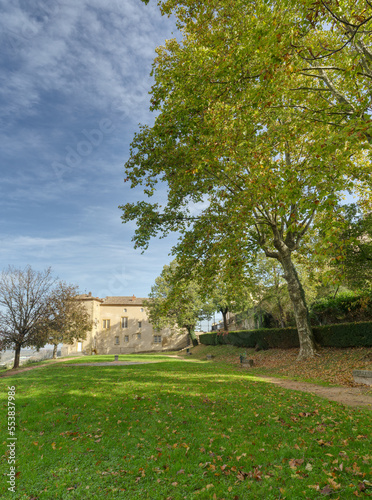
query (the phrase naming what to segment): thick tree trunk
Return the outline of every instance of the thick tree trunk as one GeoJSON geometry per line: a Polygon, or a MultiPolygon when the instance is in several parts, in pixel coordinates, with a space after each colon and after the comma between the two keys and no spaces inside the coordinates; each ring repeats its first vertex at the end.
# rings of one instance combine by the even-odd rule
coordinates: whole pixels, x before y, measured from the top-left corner
{"type": "Polygon", "coordinates": [[[53,351],[53,359],[56,359],[57,357],[57,344],[54,344],[53,351]]]}
{"type": "Polygon", "coordinates": [[[187,328],[192,344],[194,347],[198,345],[198,341],[196,336],[195,333],[194,329],[191,327],[187,326],[186,328],[187,328]]]}
{"type": "Polygon", "coordinates": [[[289,293],[293,306],[296,324],[300,345],[300,349],[298,359],[304,359],[312,357],[316,354],[317,349],[310,323],[305,297],[304,291],[300,282],[294,265],[291,258],[291,252],[289,251],[279,253],[280,257],[280,261],[284,270],[284,278],[286,279],[289,293]]]}
{"type": "Polygon", "coordinates": [[[19,367],[20,357],[21,346],[20,345],[16,345],[15,351],[15,355],[13,369],[17,368],[19,367]]]}

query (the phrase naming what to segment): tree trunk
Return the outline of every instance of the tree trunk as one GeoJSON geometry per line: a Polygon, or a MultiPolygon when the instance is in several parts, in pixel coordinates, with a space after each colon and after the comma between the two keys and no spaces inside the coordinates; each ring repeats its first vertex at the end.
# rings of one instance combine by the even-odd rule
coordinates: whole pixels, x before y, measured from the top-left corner
{"type": "Polygon", "coordinates": [[[15,351],[15,355],[13,369],[15,369],[19,367],[20,357],[21,345],[16,345],[15,351]]]}
{"type": "Polygon", "coordinates": [[[282,307],[279,295],[278,294],[277,300],[279,312],[280,322],[281,328],[285,328],[286,325],[285,324],[284,314],[283,307],[282,307]]]}
{"type": "Polygon", "coordinates": [[[289,293],[293,306],[296,324],[300,345],[300,349],[298,357],[299,360],[314,357],[317,350],[315,341],[310,324],[304,291],[298,277],[297,272],[291,258],[291,253],[288,249],[286,252],[279,252],[280,260],[284,270],[284,278],[286,279],[289,293]]]}
{"type": "Polygon", "coordinates": [[[228,307],[220,307],[220,312],[222,313],[223,317],[224,331],[228,331],[227,315],[228,311],[228,307]]]}
{"type": "Polygon", "coordinates": [[[57,344],[52,344],[54,345],[53,350],[53,359],[56,359],[57,357],[57,344]]]}
{"type": "Polygon", "coordinates": [[[194,347],[198,345],[198,341],[196,336],[195,333],[194,329],[191,327],[187,326],[186,328],[187,328],[192,344],[194,347]]]}

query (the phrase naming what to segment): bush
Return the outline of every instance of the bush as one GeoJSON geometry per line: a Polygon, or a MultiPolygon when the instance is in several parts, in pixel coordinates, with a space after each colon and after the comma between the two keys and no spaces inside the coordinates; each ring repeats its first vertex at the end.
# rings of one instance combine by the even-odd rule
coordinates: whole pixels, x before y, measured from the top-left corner
{"type": "Polygon", "coordinates": [[[199,335],[199,342],[204,345],[216,345],[216,336],[217,334],[218,333],[215,332],[211,333],[203,334],[199,335]]]}
{"type": "Polygon", "coordinates": [[[328,297],[316,300],[310,307],[310,317],[312,324],[331,324],[351,322],[372,321],[372,294],[367,292],[361,293],[345,292],[334,298],[332,297],[328,297]]]}
{"type": "MultiPolygon", "coordinates": [[[[299,343],[298,334],[296,328],[278,328],[274,329],[261,329],[245,331],[237,331],[202,334],[199,339],[201,344],[208,345],[224,345],[228,344],[241,347],[254,348],[258,346],[260,349],[275,348],[286,349],[299,347],[299,343]]],[[[317,343],[324,347],[372,347],[372,322],[360,322],[358,323],[348,323],[328,325],[313,327],[314,336],[317,343]]]]}
{"type": "Polygon", "coordinates": [[[328,347],[337,347],[341,348],[348,347],[372,347],[372,322],[359,322],[357,323],[348,323],[328,325],[313,327],[314,335],[316,340],[321,346],[328,347]]]}

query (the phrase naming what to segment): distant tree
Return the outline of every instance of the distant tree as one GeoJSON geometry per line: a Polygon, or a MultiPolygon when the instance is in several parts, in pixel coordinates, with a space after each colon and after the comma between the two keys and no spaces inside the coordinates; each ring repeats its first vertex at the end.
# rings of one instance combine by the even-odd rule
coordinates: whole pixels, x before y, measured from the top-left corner
{"type": "Polygon", "coordinates": [[[153,286],[149,295],[149,299],[145,302],[148,312],[150,322],[158,329],[165,327],[177,327],[186,329],[194,346],[198,344],[195,332],[195,328],[198,322],[208,316],[209,311],[202,298],[201,288],[198,282],[191,276],[187,279],[179,279],[176,271],[177,267],[177,261],[172,261],[169,265],[165,265],[161,274],[155,281],[155,285],[153,286]]]}
{"type": "Polygon", "coordinates": [[[208,267],[208,263],[200,269],[200,274],[196,274],[195,278],[200,282],[202,295],[207,304],[211,308],[211,312],[218,312],[222,314],[223,324],[224,331],[228,331],[228,314],[241,311],[247,308],[251,302],[249,292],[249,285],[250,281],[248,276],[242,276],[225,266],[226,262],[220,262],[219,267],[212,272],[208,267]]]}
{"type": "Polygon", "coordinates": [[[88,331],[91,330],[92,322],[82,302],[76,299],[78,292],[77,286],[60,281],[54,289],[51,295],[49,305],[49,312],[45,320],[43,328],[47,337],[47,342],[53,345],[53,358],[56,358],[58,344],[62,343],[67,344],[73,344],[75,340],[85,340],[88,331]]]}
{"type": "Polygon", "coordinates": [[[51,291],[57,280],[52,277],[51,267],[41,272],[35,271],[29,266],[21,270],[10,266],[0,275],[0,349],[10,348],[15,350],[15,355],[13,368],[18,368],[21,348],[26,347],[43,347],[46,343],[45,331],[43,327],[49,311],[51,291]]]}
{"type": "Polygon", "coordinates": [[[332,266],[333,271],[339,275],[339,280],[348,285],[351,290],[363,290],[372,289],[372,212],[362,214],[358,209],[357,205],[352,204],[345,207],[345,218],[347,226],[342,236],[338,245],[342,251],[341,256],[333,259],[332,266]]]}
{"type": "Polygon", "coordinates": [[[254,275],[254,282],[251,290],[251,294],[255,304],[255,309],[258,316],[258,321],[259,327],[262,327],[262,316],[264,312],[271,314],[279,326],[285,328],[287,319],[291,314],[292,310],[289,295],[280,265],[275,261],[266,259],[264,255],[259,254],[252,268],[252,272],[254,275]]]}

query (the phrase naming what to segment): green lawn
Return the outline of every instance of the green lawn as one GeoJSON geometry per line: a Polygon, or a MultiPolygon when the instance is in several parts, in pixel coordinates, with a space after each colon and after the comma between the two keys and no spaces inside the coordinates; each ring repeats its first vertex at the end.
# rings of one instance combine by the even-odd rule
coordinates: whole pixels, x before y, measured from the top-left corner
{"type": "MultiPolygon", "coordinates": [[[[162,356],[132,356],[119,358],[134,361],[159,359],[159,363],[125,366],[71,366],[67,363],[51,364],[1,380],[1,422],[2,448],[0,497],[8,499],[147,499],[295,499],[316,499],[320,498],[345,499],[371,496],[372,425],[370,411],[348,408],[310,395],[278,388],[226,364],[184,361],[162,356]],[[7,444],[7,388],[14,385],[16,389],[16,454],[17,462],[16,493],[7,492],[6,475],[9,471],[7,444]]],[[[80,359],[80,361],[107,361],[104,355],[80,359]]]]}

